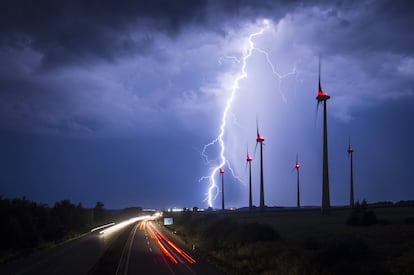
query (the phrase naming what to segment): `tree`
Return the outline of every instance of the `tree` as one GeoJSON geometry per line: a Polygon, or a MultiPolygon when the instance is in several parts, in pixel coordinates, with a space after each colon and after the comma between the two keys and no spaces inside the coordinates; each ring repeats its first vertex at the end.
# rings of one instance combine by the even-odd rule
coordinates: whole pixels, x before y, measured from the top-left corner
{"type": "Polygon", "coordinates": [[[104,207],[104,206],[103,202],[99,201],[98,201],[95,206],[93,210],[94,222],[96,224],[103,223],[101,222],[106,222],[109,217],[109,213],[104,207]]]}

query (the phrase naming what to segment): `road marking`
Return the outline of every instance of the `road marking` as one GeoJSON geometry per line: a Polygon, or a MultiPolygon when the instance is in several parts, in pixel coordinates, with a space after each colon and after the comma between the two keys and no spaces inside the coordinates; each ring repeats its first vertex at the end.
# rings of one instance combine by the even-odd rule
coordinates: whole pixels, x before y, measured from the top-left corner
{"type": "Polygon", "coordinates": [[[128,273],[128,269],[131,251],[132,246],[135,235],[138,228],[138,223],[131,232],[126,243],[122,252],[116,272],[116,275],[118,275],[120,271],[121,269],[122,271],[122,264],[124,264],[124,270],[123,274],[127,274],[128,273]],[[128,246],[127,257],[126,255],[126,260],[124,260],[125,251],[128,246]],[[128,240],[129,242],[129,247],[128,244],[128,240]]]}

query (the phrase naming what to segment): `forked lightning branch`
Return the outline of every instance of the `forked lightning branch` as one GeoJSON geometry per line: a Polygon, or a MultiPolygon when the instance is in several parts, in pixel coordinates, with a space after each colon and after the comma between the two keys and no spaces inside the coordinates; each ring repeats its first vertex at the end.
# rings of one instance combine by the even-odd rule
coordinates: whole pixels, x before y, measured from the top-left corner
{"type": "Polygon", "coordinates": [[[264,35],[267,30],[272,27],[270,20],[263,20],[260,25],[258,31],[250,34],[247,38],[248,47],[239,60],[241,65],[240,73],[238,73],[233,82],[228,96],[226,102],[225,107],[222,113],[218,136],[210,142],[204,146],[201,154],[206,163],[211,164],[212,162],[207,154],[207,149],[212,146],[219,146],[219,155],[215,162],[216,164],[210,168],[210,175],[199,178],[199,182],[204,181],[208,181],[209,185],[205,200],[207,201],[209,207],[213,207],[213,203],[219,193],[219,189],[216,178],[221,168],[226,167],[238,181],[239,179],[235,174],[228,159],[226,157],[226,145],[224,139],[226,131],[226,125],[229,114],[231,114],[231,110],[233,102],[239,90],[239,82],[247,77],[247,66],[249,58],[255,53],[263,54],[272,72],[279,80],[287,76],[296,74],[296,70],[294,69],[289,73],[282,75],[277,72],[274,65],[270,59],[268,52],[255,46],[254,39],[259,36],[264,35]]]}

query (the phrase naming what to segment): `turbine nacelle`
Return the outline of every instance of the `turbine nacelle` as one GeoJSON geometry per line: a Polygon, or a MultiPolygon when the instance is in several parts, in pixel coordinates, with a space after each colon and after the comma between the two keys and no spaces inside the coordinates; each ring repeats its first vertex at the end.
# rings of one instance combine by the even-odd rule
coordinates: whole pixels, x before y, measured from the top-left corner
{"type": "Polygon", "coordinates": [[[318,92],[316,99],[317,99],[318,103],[323,102],[321,101],[325,101],[331,98],[330,97],[327,93],[326,93],[321,90],[323,89],[319,89],[318,92]]]}
{"type": "Polygon", "coordinates": [[[264,137],[258,134],[257,135],[256,141],[259,143],[260,142],[261,144],[264,140],[264,137]]]}
{"type": "Polygon", "coordinates": [[[301,167],[298,161],[298,155],[296,155],[296,160],[294,169],[295,168],[297,170],[299,170],[300,166],[301,167]]]}
{"type": "Polygon", "coordinates": [[[350,146],[352,145],[349,145],[347,151],[348,152],[348,156],[352,154],[354,151],[352,147],[350,146]]]}
{"type": "Polygon", "coordinates": [[[248,162],[252,161],[253,158],[251,156],[247,155],[246,160],[248,162]]]}
{"type": "Polygon", "coordinates": [[[224,169],[222,168],[220,168],[219,171],[220,174],[224,174],[224,169]]]}

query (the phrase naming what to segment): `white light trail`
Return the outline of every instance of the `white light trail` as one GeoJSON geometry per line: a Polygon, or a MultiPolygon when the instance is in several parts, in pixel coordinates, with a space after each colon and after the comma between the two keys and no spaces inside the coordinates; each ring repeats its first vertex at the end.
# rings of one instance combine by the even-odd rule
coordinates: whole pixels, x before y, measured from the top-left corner
{"type": "MultiPolygon", "coordinates": [[[[200,177],[199,182],[208,179],[210,184],[206,196],[209,207],[213,207],[213,202],[217,197],[219,193],[218,186],[215,179],[220,168],[227,166],[228,169],[237,180],[241,181],[235,174],[225,154],[225,143],[223,139],[225,134],[226,124],[228,116],[231,112],[232,104],[239,88],[239,82],[248,76],[246,71],[247,61],[252,55],[254,51],[264,55],[273,73],[279,80],[287,76],[296,74],[296,70],[295,68],[290,72],[283,75],[278,73],[275,68],[269,57],[269,54],[264,50],[255,46],[253,40],[255,37],[263,35],[266,30],[271,26],[270,21],[265,19],[262,23],[260,30],[256,32],[252,33],[248,36],[248,49],[239,60],[237,57],[232,56],[228,58],[236,61],[241,64],[241,71],[234,79],[230,94],[227,100],[222,114],[220,127],[218,136],[210,142],[204,146],[201,154],[203,158],[207,163],[211,163],[205,151],[211,146],[218,144],[220,149],[218,163],[217,165],[213,167],[209,176],[200,177]]],[[[285,96],[281,93],[282,99],[286,102],[285,96]]],[[[220,58],[219,63],[222,62],[220,58]]]]}
{"type": "Polygon", "coordinates": [[[115,225],[115,223],[114,222],[100,226],[94,228],[89,231],[92,232],[102,229],[103,229],[107,227],[109,227],[115,225]]]}
{"type": "Polygon", "coordinates": [[[108,235],[118,231],[123,228],[129,225],[138,221],[148,219],[152,217],[148,215],[145,216],[143,216],[132,218],[130,219],[111,226],[99,232],[99,234],[104,234],[108,235]]]}

